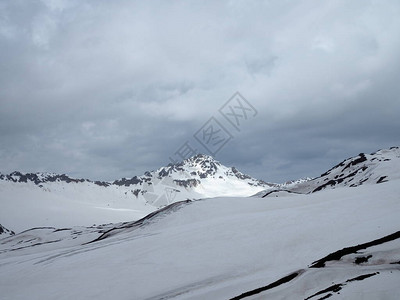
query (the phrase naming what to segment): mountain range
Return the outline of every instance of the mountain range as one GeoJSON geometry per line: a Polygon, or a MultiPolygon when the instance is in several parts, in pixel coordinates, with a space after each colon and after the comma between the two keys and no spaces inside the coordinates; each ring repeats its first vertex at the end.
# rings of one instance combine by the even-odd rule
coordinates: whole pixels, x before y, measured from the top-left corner
{"type": "Polygon", "coordinates": [[[85,179],[73,178],[65,174],[45,173],[24,173],[16,171],[9,174],[0,174],[0,197],[2,209],[0,216],[4,225],[11,224],[16,231],[23,230],[36,226],[57,226],[88,225],[109,222],[128,221],[141,218],[150,213],[169,204],[180,201],[224,196],[229,197],[248,196],[269,188],[275,185],[251,177],[241,172],[234,167],[226,167],[208,155],[199,154],[176,164],[171,164],[153,171],[147,171],[142,175],[129,178],[123,178],[108,182],[85,179]],[[16,205],[24,206],[25,210],[16,215],[12,213],[16,205]]]}
{"type": "Polygon", "coordinates": [[[206,197],[227,196],[247,196],[266,187],[274,186],[274,184],[264,182],[242,173],[234,167],[226,167],[209,155],[199,154],[176,164],[170,164],[155,171],[148,171],[140,176],[134,176],[130,178],[122,178],[110,182],[104,181],[94,181],[87,179],[82,179],[72,178],[66,174],[44,173],[23,173],[16,171],[9,174],[0,174],[0,181],[16,183],[23,183],[40,188],[47,191],[56,191],[65,190],[68,185],[98,187],[102,191],[118,190],[131,195],[134,201],[141,201],[156,207],[161,207],[177,201],[188,199],[197,199],[206,197]]]}
{"type": "Polygon", "coordinates": [[[346,159],[316,178],[307,178],[279,184],[265,182],[242,173],[234,167],[226,167],[209,155],[199,154],[176,164],[171,164],[153,171],[147,171],[143,175],[123,178],[108,182],[73,178],[65,174],[45,173],[23,173],[18,171],[8,174],[0,174],[0,198],[3,213],[1,215],[3,226],[10,224],[13,231],[23,230],[36,226],[61,226],[84,225],[123,221],[137,220],[156,210],[175,202],[217,197],[278,197],[314,193],[322,190],[343,187],[354,187],[364,184],[377,184],[400,178],[400,150],[398,146],[368,154],[361,153],[357,156],[346,159]],[[25,207],[28,213],[12,214],[16,203],[25,207]]]}
{"type": "Polygon", "coordinates": [[[0,271],[0,291],[4,299],[90,299],[289,299],[398,299],[400,274],[400,148],[393,147],[370,154],[361,154],[347,159],[315,178],[302,179],[281,184],[266,183],[247,176],[232,168],[225,167],[213,159],[202,155],[140,176],[103,183],[71,178],[66,175],[36,173],[32,174],[14,173],[1,176],[0,185],[0,271]],[[179,201],[165,196],[165,202],[150,201],[143,196],[149,193],[165,193],[168,188],[175,188],[192,197],[179,201]],[[226,196],[204,197],[203,189],[212,195],[246,193],[246,196],[226,196]],[[164,188],[148,189],[153,184],[164,188]],[[140,189],[136,196],[135,189],[140,189]]]}

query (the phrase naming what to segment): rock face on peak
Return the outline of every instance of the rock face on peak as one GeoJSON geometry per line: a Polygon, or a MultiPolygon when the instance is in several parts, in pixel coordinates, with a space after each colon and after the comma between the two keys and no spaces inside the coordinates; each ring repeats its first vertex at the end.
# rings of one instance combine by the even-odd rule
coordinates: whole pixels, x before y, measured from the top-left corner
{"type": "Polygon", "coordinates": [[[118,185],[130,188],[135,188],[133,192],[136,197],[145,199],[146,203],[153,205],[162,206],[170,203],[187,199],[195,199],[207,197],[228,196],[248,196],[255,191],[264,189],[274,185],[251,177],[242,173],[234,167],[226,167],[212,157],[204,154],[199,154],[175,164],[170,164],[154,171],[148,172],[141,176],[136,176],[129,179],[124,178],[113,182],[113,185],[118,185]]]}
{"type": "Polygon", "coordinates": [[[346,159],[321,175],[316,178],[303,181],[283,184],[279,185],[274,189],[270,189],[257,194],[257,196],[268,197],[288,194],[289,193],[296,194],[314,193],[326,189],[341,187],[356,187],[365,184],[380,184],[391,180],[400,178],[400,147],[392,147],[389,149],[385,149],[369,154],[361,153],[357,156],[346,159]]]}
{"type": "MultiPolygon", "coordinates": [[[[201,154],[197,154],[197,155],[182,161],[175,164],[170,164],[157,170],[156,175],[160,179],[164,177],[179,173],[186,172],[190,169],[192,171],[190,175],[195,176],[197,175],[201,178],[206,178],[215,175],[218,169],[223,165],[212,157],[207,155],[201,154]]],[[[149,177],[151,174],[151,172],[148,172],[149,177]]]]}
{"type": "Polygon", "coordinates": [[[198,154],[177,164],[171,164],[158,170],[157,169],[158,177],[160,179],[167,176],[180,177],[184,174],[184,177],[189,177],[200,180],[203,179],[213,179],[217,178],[221,179],[225,177],[232,177],[236,178],[240,180],[247,180],[251,185],[258,186],[273,185],[264,181],[255,179],[248,175],[244,174],[238,170],[234,167],[227,167],[223,165],[212,157],[207,155],[202,154],[198,154]]]}

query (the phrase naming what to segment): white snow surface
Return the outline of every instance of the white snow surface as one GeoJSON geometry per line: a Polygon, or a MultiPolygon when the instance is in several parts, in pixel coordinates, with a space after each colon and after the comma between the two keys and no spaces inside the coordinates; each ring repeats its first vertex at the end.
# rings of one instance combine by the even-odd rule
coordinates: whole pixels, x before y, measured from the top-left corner
{"type": "Polygon", "coordinates": [[[45,188],[41,188],[32,183],[17,183],[4,181],[0,181],[0,221],[2,225],[16,232],[20,232],[35,227],[51,226],[60,227],[67,227],[80,225],[87,226],[98,224],[136,220],[157,209],[141,200],[132,199],[132,195],[127,194],[124,189],[116,186],[112,186],[105,188],[88,182],[82,183],[72,183],[56,182],[48,183],[45,188]]]}
{"type": "Polygon", "coordinates": [[[86,228],[78,227],[60,231],[53,228],[35,229],[0,239],[0,283],[1,299],[217,299],[229,299],[255,289],[266,286],[290,274],[299,273],[295,279],[244,299],[318,299],[327,296],[330,292],[314,295],[335,284],[343,284],[339,292],[331,292],[330,299],[400,299],[400,263],[400,240],[396,239],[344,256],[340,260],[327,262],[324,268],[309,268],[312,263],[340,249],[372,241],[394,233],[400,230],[400,179],[394,179],[380,184],[358,186],[354,188],[342,187],[294,197],[265,198],[225,197],[200,200],[189,203],[176,203],[138,223],[128,223],[86,228]],[[353,262],[358,256],[373,255],[367,262],[359,264],[353,262]],[[350,280],[368,274],[374,274],[360,281],[350,280]]]}

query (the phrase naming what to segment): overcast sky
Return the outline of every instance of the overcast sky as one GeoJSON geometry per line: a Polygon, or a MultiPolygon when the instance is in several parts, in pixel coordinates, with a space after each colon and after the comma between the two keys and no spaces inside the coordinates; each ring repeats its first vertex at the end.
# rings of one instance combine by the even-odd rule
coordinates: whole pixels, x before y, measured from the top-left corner
{"type": "MultiPolygon", "coordinates": [[[[123,1],[46,0],[40,1],[0,0],[0,172],[7,173],[17,170],[28,172],[46,171],[99,180],[109,180],[136,175],[168,164],[185,143],[199,152],[210,154],[193,135],[201,138],[210,118],[223,126],[226,138],[223,142],[213,139],[218,146],[224,144],[215,154],[216,159],[229,166],[233,166],[257,178],[277,182],[320,174],[347,157],[400,144],[400,1],[284,1],[123,1]],[[241,125],[236,128],[218,111],[237,90],[246,100],[247,114],[237,118],[241,125]]],[[[224,108],[234,107],[234,99],[224,108]]]]}

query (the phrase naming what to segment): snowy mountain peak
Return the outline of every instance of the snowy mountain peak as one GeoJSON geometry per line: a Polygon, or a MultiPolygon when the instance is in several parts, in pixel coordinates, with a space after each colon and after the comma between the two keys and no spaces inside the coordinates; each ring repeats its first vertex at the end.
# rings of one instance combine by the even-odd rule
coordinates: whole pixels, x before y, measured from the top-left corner
{"type": "Polygon", "coordinates": [[[198,154],[177,164],[172,164],[158,170],[158,175],[162,177],[167,175],[175,178],[173,179],[185,179],[190,178],[198,180],[199,182],[205,179],[221,179],[225,180],[228,178],[233,178],[237,180],[245,181],[249,184],[255,186],[269,186],[274,184],[267,183],[261,180],[256,179],[239,171],[237,168],[225,166],[211,156],[203,154],[198,154]]]}
{"type": "Polygon", "coordinates": [[[276,196],[281,194],[285,195],[288,193],[300,194],[317,192],[328,188],[345,187],[356,187],[365,184],[378,184],[400,178],[400,147],[392,147],[389,149],[383,149],[370,154],[361,153],[358,155],[344,160],[316,178],[308,180],[296,182],[289,184],[282,184],[274,190],[267,190],[262,193],[257,194],[257,196],[276,196]]]}
{"type": "Polygon", "coordinates": [[[220,167],[222,166],[220,162],[216,161],[213,157],[207,155],[201,154],[197,155],[183,161],[180,166],[192,175],[194,176],[198,175],[200,179],[215,175],[220,167]]]}
{"type": "Polygon", "coordinates": [[[193,156],[178,163],[174,164],[169,164],[168,166],[160,168],[158,171],[158,176],[163,177],[170,175],[175,172],[188,172],[192,175],[199,175],[201,179],[210,175],[214,175],[217,171],[220,166],[222,166],[221,163],[216,160],[211,156],[203,154],[198,154],[193,156]]]}
{"type": "Polygon", "coordinates": [[[204,154],[199,154],[175,164],[170,164],[155,171],[147,171],[143,175],[119,179],[112,182],[92,181],[85,179],[74,179],[64,174],[42,173],[26,173],[16,172],[6,175],[0,175],[0,183],[4,184],[17,183],[25,183],[29,186],[36,186],[48,192],[55,192],[61,195],[68,193],[73,193],[75,198],[83,197],[87,191],[94,191],[107,199],[129,198],[133,201],[146,205],[161,207],[171,203],[188,199],[196,199],[208,197],[229,196],[248,196],[267,188],[272,185],[242,173],[234,167],[226,167],[212,157],[204,154]],[[77,190],[81,191],[76,195],[77,190]]]}
{"type": "Polygon", "coordinates": [[[330,186],[348,186],[353,187],[361,185],[365,183],[380,183],[399,178],[400,176],[398,171],[400,167],[400,147],[392,147],[389,149],[383,149],[370,154],[361,153],[357,156],[348,158],[313,180],[314,181],[319,184],[313,191],[314,192],[318,191],[330,186]]]}
{"type": "Polygon", "coordinates": [[[221,163],[212,157],[213,156],[202,154],[198,154],[186,160],[184,160],[184,162],[185,164],[190,163],[199,165],[203,167],[209,166],[214,164],[217,165],[221,165],[221,163]]]}

